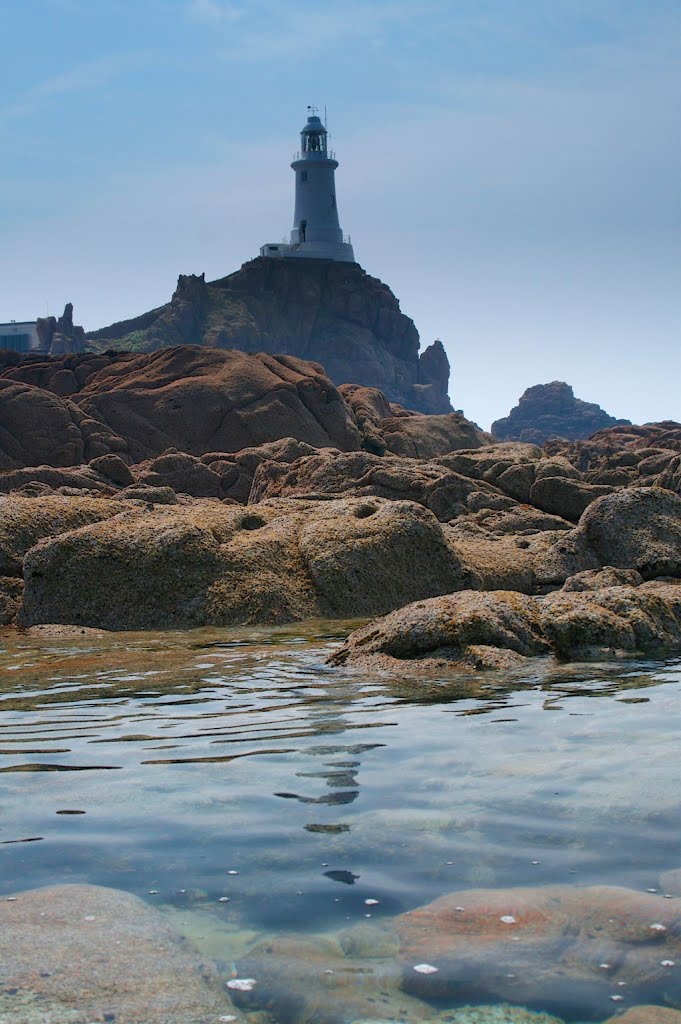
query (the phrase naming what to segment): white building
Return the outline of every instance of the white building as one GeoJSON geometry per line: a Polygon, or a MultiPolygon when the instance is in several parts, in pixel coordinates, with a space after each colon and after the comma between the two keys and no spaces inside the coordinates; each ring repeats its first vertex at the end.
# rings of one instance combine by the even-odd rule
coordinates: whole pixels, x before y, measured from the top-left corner
{"type": "Polygon", "coordinates": [[[0,350],[9,350],[24,353],[43,351],[38,333],[36,321],[24,322],[11,321],[7,323],[0,323],[0,350]]]}
{"type": "Polygon", "coordinates": [[[338,261],[355,262],[351,240],[343,235],[339,222],[335,184],[335,173],[338,163],[327,145],[327,130],[319,117],[314,112],[309,115],[301,134],[301,149],[295,156],[291,166],[295,173],[295,206],[293,228],[290,235],[290,242],[270,243],[261,247],[260,256],[271,257],[330,259],[338,261]]]}

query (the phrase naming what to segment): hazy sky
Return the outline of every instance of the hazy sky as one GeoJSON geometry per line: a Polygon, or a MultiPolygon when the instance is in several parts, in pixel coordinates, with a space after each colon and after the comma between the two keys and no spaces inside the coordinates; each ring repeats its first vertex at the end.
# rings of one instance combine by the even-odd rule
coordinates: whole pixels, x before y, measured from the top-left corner
{"type": "Polygon", "coordinates": [[[577,395],[636,422],[681,415],[681,149],[679,132],[681,5],[678,0],[364,0],[2,0],[0,7],[0,320],[31,319],[73,301],[77,321],[90,330],[167,302],[180,272],[222,277],[291,229],[294,175],[288,166],[309,104],[327,105],[332,142],[340,161],[336,182],[341,223],[363,268],[388,283],[420,331],[423,346],[439,335],[452,361],[452,402],[483,425],[507,413],[525,387],[559,378],[571,382],[577,395]]]}

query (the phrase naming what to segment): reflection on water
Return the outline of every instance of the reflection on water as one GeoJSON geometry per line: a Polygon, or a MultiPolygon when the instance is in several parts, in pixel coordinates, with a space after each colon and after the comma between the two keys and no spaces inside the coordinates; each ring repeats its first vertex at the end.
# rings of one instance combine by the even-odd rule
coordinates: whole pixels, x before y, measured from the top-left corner
{"type": "MultiPolygon", "coordinates": [[[[681,700],[681,662],[649,663],[628,661],[562,666],[538,660],[531,676],[472,675],[433,680],[381,679],[324,666],[325,658],[354,624],[316,623],[280,629],[205,630],[188,633],[92,635],[60,640],[6,632],[0,635],[0,845],[2,893],[57,882],[84,881],[127,889],[161,905],[200,941],[227,948],[235,933],[256,944],[263,936],[293,932],[337,935],[363,922],[388,926],[394,917],[454,890],[555,884],[622,885],[641,891],[659,888],[658,875],[681,864],[678,830],[680,784],[677,733],[681,700]]],[[[655,998],[664,1003],[669,991],[661,987],[655,998]]]]}

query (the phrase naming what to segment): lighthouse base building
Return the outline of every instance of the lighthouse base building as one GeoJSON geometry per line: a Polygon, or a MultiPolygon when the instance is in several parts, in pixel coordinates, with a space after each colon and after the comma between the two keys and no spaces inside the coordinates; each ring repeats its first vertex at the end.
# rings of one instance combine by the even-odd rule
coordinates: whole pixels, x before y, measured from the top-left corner
{"type": "Polygon", "coordinates": [[[355,262],[354,252],[349,238],[343,235],[339,222],[335,184],[335,170],[339,166],[332,151],[328,150],[327,130],[319,117],[311,113],[301,133],[301,149],[295,156],[291,166],[295,174],[295,204],[293,228],[288,242],[269,243],[261,247],[260,256],[276,258],[303,258],[326,259],[347,262],[355,262]]]}

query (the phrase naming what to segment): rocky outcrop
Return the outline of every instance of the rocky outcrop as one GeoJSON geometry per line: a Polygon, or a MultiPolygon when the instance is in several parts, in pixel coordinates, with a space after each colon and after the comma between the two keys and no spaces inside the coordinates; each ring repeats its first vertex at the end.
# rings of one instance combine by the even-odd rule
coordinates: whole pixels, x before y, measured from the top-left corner
{"type": "Polygon", "coordinates": [[[221,1020],[241,1021],[214,969],[168,926],[161,915],[131,893],[90,885],[59,885],[19,893],[0,902],[0,957],[3,983],[0,992],[0,1019],[21,1022],[38,1021],[65,1024],[94,1021],[120,1021],[126,1024],[201,1024],[221,1020]]]}
{"type": "Polygon", "coordinates": [[[492,436],[482,431],[459,412],[442,415],[427,415],[404,409],[393,403],[389,403],[378,389],[351,384],[341,386],[340,390],[352,411],[363,437],[363,448],[375,454],[382,455],[388,453],[414,458],[429,459],[460,449],[472,449],[491,444],[493,440],[492,436]]]}
{"type": "Polygon", "coordinates": [[[178,347],[112,364],[90,377],[77,397],[81,411],[126,437],[134,462],[154,456],[172,447],[195,456],[222,450],[229,452],[290,436],[319,447],[331,445],[348,450],[360,448],[360,434],[346,405],[320,366],[287,356],[251,355],[233,350],[204,349],[199,347],[178,347]]]}
{"type": "Polygon", "coordinates": [[[673,420],[639,426],[620,426],[598,431],[587,440],[574,442],[555,440],[546,443],[544,447],[549,454],[569,461],[579,472],[581,478],[590,483],[617,486],[639,485],[648,486],[657,485],[681,494],[681,425],[673,420]]]}
{"type": "Polygon", "coordinates": [[[349,453],[327,450],[302,457],[289,464],[281,462],[262,462],[255,472],[249,503],[253,504],[268,498],[291,496],[350,495],[374,496],[399,500],[415,501],[427,507],[443,522],[469,511],[469,500],[474,497],[477,507],[487,502],[493,507],[504,496],[488,483],[472,480],[435,463],[423,463],[391,456],[381,457],[364,452],[349,453]]]}
{"type": "Polygon", "coordinates": [[[72,530],[115,516],[126,508],[124,504],[88,497],[69,497],[61,495],[51,495],[32,498],[26,498],[14,496],[8,498],[0,497],[0,577],[22,576],[23,560],[27,551],[43,539],[58,536],[72,530]]]}
{"type": "MultiPolygon", "coordinates": [[[[311,502],[293,500],[261,503],[256,509],[209,502],[186,505],[133,506],[107,520],[34,543],[24,560],[25,591],[22,623],[66,623],[113,629],[165,628],[289,621],[321,616],[344,617],[382,613],[407,601],[460,589],[466,579],[434,516],[420,505],[407,502],[354,498],[342,500],[311,502]]],[[[8,539],[10,550],[18,553],[18,541],[8,539]]],[[[125,503],[101,502],[117,511],[125,503]]]]}
{"type": "Polygon", "coordinates": [[[591,656],[614,652],[662,651],[681,647],[681,584],[645,583],[637,587],[622,586],[577,592],[556,592],[542,599],[505,591],[486,593],[466,591],[412,604],[357,629],[328,660],[333,665],[349,664],[391,672],[408,670],[420,673],[446,668],[492,668],[522,666],[525,658],[552,653],[562,658],[591,656]]]}
{"type": "Polygon", "coordinates": [[[73,303],[67,303],[62,316],[57,319],[53,316],[37,319],[37,331],[40,342],[41,348],[51,355],[58,355],[64,353],[82,352],[85,348],[85,333],[83,327],[74,325],[73,320],[73,303]]]}
{"type": "Polygon", "coordinates": [[[79,466],[95,457],[113,452],[127,452],[127,442],[107,425],[89,415],[71,401],[39,388],[6,379],[0,379],[0,472],[30,466],[48,465],[54,467],[79,466]]]}
{"type": "Polygon", "coordinates": [[[587,438],[597,431],[620,424],[629,424],[628,420],[619,420],[609,415],[596,404],[585,402],[575,397],[572,387],[561,380],[528,388],[519,399],[519,405],[513,408],[508,417],[495,421],[491,429],[492,434],[501,440],[518,440],[540,445],[549,438],[555,437],[571,439],[587,438]]]}
{"type": "Polygon", "coordinates": [[[324,260],[284,260],[256,258],[228,277],[206,284],[204,276],[181,275],[169,305],[87,335],[89,344],[103,349],[112,347],[150,352],[163,347],[191,344],[256,353],[284,354],[321,363],[335,385],[352,382],[381,389],[390,401],[433,415],[452,411],[448,396],[449,364],[440,340],[419,355],[419,335],[412,321],[400,311],[399,303],[388,287],[364,272],[358,265],[324,260]]]}

